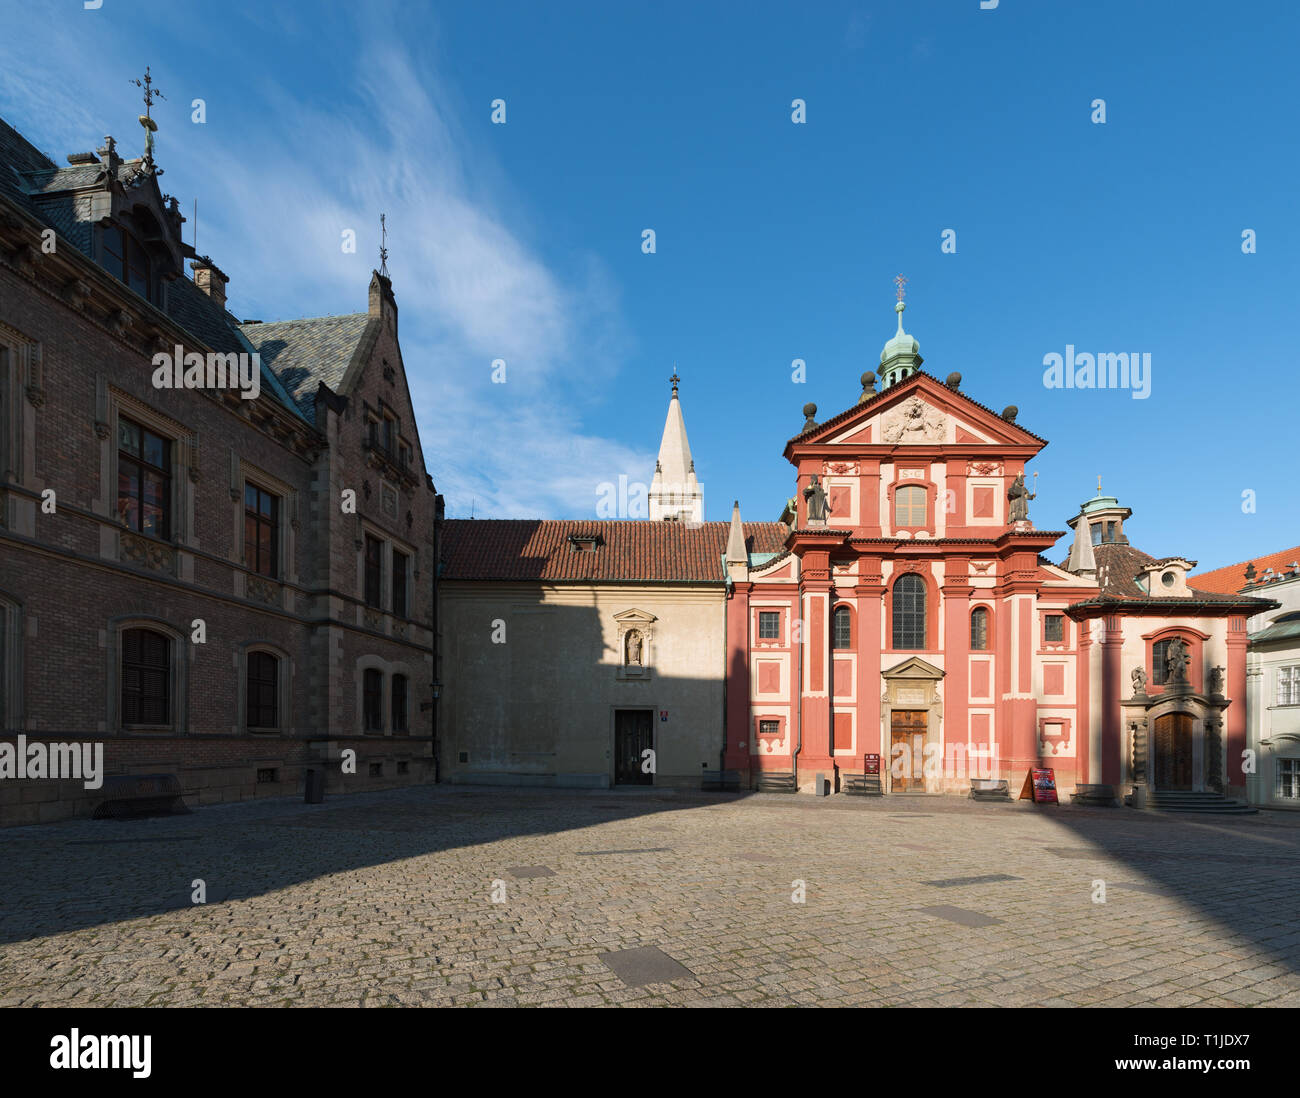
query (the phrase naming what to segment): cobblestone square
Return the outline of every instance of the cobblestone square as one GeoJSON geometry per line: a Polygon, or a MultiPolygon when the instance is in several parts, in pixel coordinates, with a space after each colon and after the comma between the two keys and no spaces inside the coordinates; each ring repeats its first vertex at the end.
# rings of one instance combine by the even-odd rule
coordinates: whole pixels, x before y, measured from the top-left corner
{"type": "Polygon", "coordinates": [[[1300,813],[1231,818],[1160,816],[1121,809],[982,804],[942,796],[886,799],[504,790],[430,786],[332,799],[317,807],[286,799],[207,807],[187,816],[137,821],[76,821],[0,832],[0,1005],[206,1006],[211,1005],[622,1005],[1185,1006],[1300,1005],[1300,813]],[[191,902],[196,879],[205,882],[206,904],[191,902]]]}

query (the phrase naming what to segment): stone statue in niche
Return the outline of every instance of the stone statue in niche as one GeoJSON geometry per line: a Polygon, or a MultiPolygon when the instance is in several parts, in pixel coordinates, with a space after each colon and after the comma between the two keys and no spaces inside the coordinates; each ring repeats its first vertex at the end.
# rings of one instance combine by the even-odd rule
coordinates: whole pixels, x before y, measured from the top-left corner
{"type": "Polygon", "coordinates": [[[1168,683],[1187,683],[1186,666],[1189,658],[1187,646],[1181,638],[1175,637],[1169,644],[1166,657],[1167,679],[1168,683]]]}
{"type": "Polygon", "coordinates": [[[1036,497],[1036,493],[1030,493],[1026,487],[1024,474],[1020,473],[1016,478],[1008,493],[1009,507],[1009,521],[1013,523],[1023,521],[1028,521],[1028,502],[1036,497]]]}
{"type": "Polygon", "coordinates": [[[827,494],[824,487],[819,481],[817,475],[813,473],[809,485],[805,487],[803,494],[808,503],[808,522],[826,522],[830,509],[827,494]]]}
{"type": "Polygon", "coordinates": [[[1134,695],[1137,696],[1145,695],[1146,691],[1147,677],[1147,673],[1144,668],[1139,666],[1134,668],[1131,673],[1134,695]]]}
{"type": "Polygon", "coordinates": [[[1209,690],[1212,695],[1222,695],[1224,684],[1224,677],[1225,671],[1223,667],[1219,666],[1211,667],[1209,674],[1209,690]]]}
{"type": "Polygon", "coordinates": [[[642,666],[643,639],[640,632],[634,629],[628,632],[625,639],[625,665],[630,666],[642,666]]]}

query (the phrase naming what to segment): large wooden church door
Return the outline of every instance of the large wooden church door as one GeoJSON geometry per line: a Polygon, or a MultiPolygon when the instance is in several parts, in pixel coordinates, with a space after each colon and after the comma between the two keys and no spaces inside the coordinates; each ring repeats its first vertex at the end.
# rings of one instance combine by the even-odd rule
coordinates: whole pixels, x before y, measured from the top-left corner
{"type": "Polygon", "coordinates": [[[928,710],[891,710],[891,752],[890,759],[891,789],[896,792],[924,790],[924,781],[922,775],[923,759],[917,755],[916,746],[918,742],[923,746],[928,723],[928,710]],[[904,773],[900,778],[896,769],[901,754],[894,749],[900,744],[905,744],[907,749],[901,756],[904,773]]]}
{"type": "Polygon", "coordinates": [[[1192,716],[1185,713],[1174,713],[1157,718],[1154,725],[1153,748],[1154,755],[1152,768],[1154,787],[1157,791],[1168,790],[1191,790],[1193,785],[1192,746],[1192,716]]]}

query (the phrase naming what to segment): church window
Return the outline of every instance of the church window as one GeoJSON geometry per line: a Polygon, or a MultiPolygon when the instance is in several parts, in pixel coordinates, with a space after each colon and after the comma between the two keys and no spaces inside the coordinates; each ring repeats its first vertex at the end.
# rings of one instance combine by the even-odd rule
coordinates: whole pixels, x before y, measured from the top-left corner
{"type": "Polygon", "coordinates": [[[1044,641],[1048,643],[1062,643],[1064,639],[1064,617],[1059,614],[1049,614],[1044,617],[1044,641]]]}
{"type": "Polygon", "coordinates": [[[251,651],[247,658],[246,707],[246,723],[248,728],[275,729],[279,727],[278,698],[279,660],[270,653],[262,651],[251,651]]]}
{"type": "Polygon", "coordinates": [[[1093,545],[1101,545],[1103,529],[1101,523],[1093,523],[1091,526],[1091,540],[1093,545]]]}
{"type": "Polygon", "coordinates": [[[1300,759],[1294,758],[1279,758],[1277,762],[1278,770],[1277,797],[1287,799],[1300,799],[1300,759]]]}
{"type": "Polygon", "coordinates": [[[832,648],[837,649],[851,649],[851,610],[844,605],[834,610],[832,648]]]}
{"type": "Polygon", "coordinates": [[[1154,645],[1152,651],[1152,671],[1151,680],[1154,685],[1161,685],[1166,683],[1168,675],[1167,662],[1168,650],[1171,640],[1161,640],[1154,645]]]}
{"type": "Polygon", "coordinates": [[[134,628],[123,631],[121,664],[122,684],[121,708],[123,726],[165,726],[171,724],[171,703],[170,692],[172,644],[168,636],[149,629],[134,628]]]}
{"type": "Polygon", "coordinates": [[[760,720],[759,725],[759,729],[760,735],[774,736],[779,734],[779,722],[776,720],[760,720]]]}
{"type": "Polygon", "coordinates": [[[1300,705],[1300,665],[1290,665],[1278,668],[1277,689],[1277,705],[1300,705]]]}
{"type": "Polygon", "coordinates": [[[972,650],[977,651],[988,650],[988,625],[989,617],[988,610],[983,607],[977,607],[971,613],[971,629],[970,646],[972,650]]]}
{"type": "Polygon", "coordinates": [[[919,576],[908,574],[899,578],[893,588],[892,625],[893,649],[924,649],[926,641],[926,590],[924,581],[919,576]]]}
{"type": "Polygon", "coordinates": [[[779,628],[780,616],[779,612],[765,612],[759,612],[759,629],[758,634],[760,639],[774,640],[779,639],[779,628]]]}
{"type": "Polygon", "coordinates": [[[918,486],[909,486],[897,489],[895,496],[895,525],[899,527],[916,526],[923,526],[927,523],[926,489],[918,486]]]}

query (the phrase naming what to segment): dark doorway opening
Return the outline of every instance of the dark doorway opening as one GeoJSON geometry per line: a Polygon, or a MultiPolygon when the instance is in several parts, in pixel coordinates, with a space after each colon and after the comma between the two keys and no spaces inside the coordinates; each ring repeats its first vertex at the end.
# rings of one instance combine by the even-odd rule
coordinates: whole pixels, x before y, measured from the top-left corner
{"type": "Polygon", "coordinates": [[[652,736],[652,710],[646,709],[616,710],[615,717],[615,785],[653,785],[653,768],[650,761],[654,757],[645,753],[653,751],[652,736]]]}

